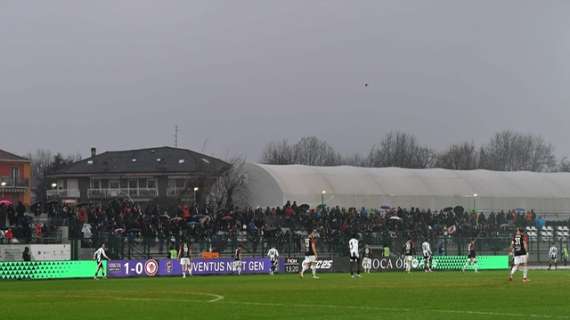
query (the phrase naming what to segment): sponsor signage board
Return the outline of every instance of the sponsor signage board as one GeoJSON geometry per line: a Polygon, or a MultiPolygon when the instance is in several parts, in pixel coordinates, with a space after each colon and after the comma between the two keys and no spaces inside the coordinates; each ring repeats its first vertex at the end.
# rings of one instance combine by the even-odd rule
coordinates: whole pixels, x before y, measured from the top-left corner
{"type": "MultiPolygon", "coordinates": [[[[26,262],[22,261],[4,262],[0,262],[0,279],[4,280],[41,279],[54,279],[77,278],[92,278],[97,268],[97,263],[93,260],[81,260],[79,261],[34,261],[26,262]]],[[[104,261],[104,267],[102,271],[104,276],[107,261],[104,261]]]]}
{"type": "MultiPolygon", "coordinates": [[[[167,259],[156,260],[154,259],[146,260],[113,260],[108,262],[108,271],[109,277],[143,277],[166,276],[180,276],[182,273],[182,267],[179,260],[167,259]]],[[[245,258],[238,262],[231,258],[227,258],[205,259],[201,258],[191,259],[190,269],[193,275],[220,275],[237,273],[237,264],[241,264],[241,274],[260,274],[269,273],[271,269],[271,261],[267,258],[261,258],[253,257],[251,258],[245,258]]]]}
{"type": "MultiPolygon", "coordinates": [[[[302,267],[302,263],[305,258],[303,257],[287,257],[283,259],[282,266],[280,269],[287,273],[299,273],[302,267]]],[[[335,262],[333,258],[329,257],[318,257],[316,264],[317,272],[335,272],[335,262]]]]}
{"type": "MultiPolygon", "coordinates": [[[[384,272],[405,271],[405,265],[404,258],[396,256],[390,257],[371,257],[371,272],[384,272]]],[[[467,260],[467,256],[432,256],[432,270],[437,271],[461,271],[467,260]]],[[[509,268],[508,260],[508,256],[478,256],[478,270],[503,270],[509,268]]],[[[350,272],[350,261],[348,257],[335,258],[334,264],[336,272],[350,272]]],[[[424,260],[422,256],[414,256],[411,265],[412,270],[424,271],[424,260]]],[[[473,266],[469,264],[465,270],[472,270],[473,266]]],[[[362,260],[361,265],[362,268],[362,260]]]]}
{"type": "Polygon", "coordinates": [[[38,244],[7,244],[5,245],[0,245],[0,260],[7,261],[23,261],[22,254],[26,246],[29,247],[32,260],[37,261],[52,261],[71,260],[71,249],[69,244],[52,244],[48,245],[38,244]]]}

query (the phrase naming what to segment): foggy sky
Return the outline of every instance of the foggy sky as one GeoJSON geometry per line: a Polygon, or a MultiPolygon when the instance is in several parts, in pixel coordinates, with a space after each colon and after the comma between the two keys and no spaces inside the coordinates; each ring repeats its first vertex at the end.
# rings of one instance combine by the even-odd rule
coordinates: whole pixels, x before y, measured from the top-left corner
{"type": "Polygon", "coordinates": [[[241,154],[257,161],[265,142],[286,138],[292,141],[309,134],[325,139],[341,153],[366,152],[390,130],[398,129],[418,135],[421,142],[439,149],[463,140],[485,143],[496,130],[513,129],[526,133],[540,134],[555,145],[558,156],[570,155],[568,120],[570,116],[570,1],[475,0],[469,1],[293,0],[279,1],[257,0],[197,1],[181,0],[13,1],[0,3],[0,148],[22,154],[41,148],[87,156],[91,145],[102,151],[173,144],[174,124],[179,126],[179,146],[201,151],[206,140],[205,152],[219,156],[241,154]]]}

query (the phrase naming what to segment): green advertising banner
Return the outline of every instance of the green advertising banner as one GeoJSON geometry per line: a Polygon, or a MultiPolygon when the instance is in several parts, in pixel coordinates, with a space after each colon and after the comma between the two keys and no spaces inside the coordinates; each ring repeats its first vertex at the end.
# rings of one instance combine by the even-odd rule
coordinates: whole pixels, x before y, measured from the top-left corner
{"type": "MultiPolygon", "coordinates": [[[[432,256],[432,270],[447,270],[451,271],[456,270],[462,270],[468,258],[465,256],[432,256]]],[[[478,270],[494,270],[509,269],[509,256],[503,255],[505,256],[478,256],[477,260],[478,270]]],[[[423,257],[417,257],[413,264],[413,269],[424,269],[424,261],[423,257]]],[[[475,265],[467,264],[466,270],[473,270],[475,265]]]]}
{"type": "MultiPolygon", "coordinates": [[[[37,261],[25,262],[21,261],[13,262],[0,262],[0,280],[9,280],[14,279],[19,280],[28,279],[32,280],[37,279],[54,279],[77,278],[89,278],[93,277],[97,268],[97,261],[89,260],[84,260],[80,261],[37,261]]],[[[103,274],[106,275],[107,270],[106,261],[104,261],[103,274]]]]}

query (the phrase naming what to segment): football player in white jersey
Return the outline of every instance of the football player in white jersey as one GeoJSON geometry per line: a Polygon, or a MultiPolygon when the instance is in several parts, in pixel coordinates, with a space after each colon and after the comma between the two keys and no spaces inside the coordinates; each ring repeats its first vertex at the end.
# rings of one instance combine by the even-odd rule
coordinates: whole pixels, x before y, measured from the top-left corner
{"type": "Polygon", "coordinates": [[[186,273],[187,273],[192,276],[191,263],[191,245],[190,241],[186,246],[183,241],[181,243],[178,252],[177,258],[179,259],[182,271],[182,277],[186,279],[186,273]]]}
{"type": "Polygon", "coordinates": [[[97,269],[94,278],[96,280],[98,280],[98,275],[100,270],[102,271],[102,275],[104,275],[103,264],[103,258],[109,260],[110,260],[108,256],[106,255],[105,250],[105,243],[102,243],[100,248],[94,252],[93,257],[97,262],[97,269]]]}
{"type": "Polygon", "coordinates": [[[555,268],[555,270],[557,270],[558,254],[558,249],[554,244],[549,250],[549,255],[550,261],[549,265],[548,270],[551,270],[552,265],[554,264],[555,268]]]}
{"type": "Polygon", "coordinates": [[[302,263],[302,269],[299,274],[302,279],[304,276],[304,272],[310,268],[312,272],[313,279],[320,279],[316,274],[317,266],[317,244],[316,242],[317,234],[316,230],[313,230],[304,243],[306,252],[304,261],[302,263]]]}
{"type": "Polygon", "coordinates": [[[431,269],[432,263],[432,253],[430,245],[428,241],[424,241],[422,244],[422,251],[424,259],[424,271],[427,272],[432,272],[432,267],[431,269]]]}
{"type": "Polygon", "coordinates": [[[370,248],[369,249],[368,245],[365,245],[364,251],[363,258],[362,266],[365,273],[370,273],[370,272],[372,268],[372,262],[370,248]]]}
{"type": "Polygon", "coordinates": [[[276,272],[278,264],[279,253],[277,249],[276,248],[272,248],[268,251],[267,255],[271,261],[271,268],[270,275],[274,275],[275,271],[276,272]]]}
{"type": "Polygon", "coordinates": [[[357,271],[356,277],[361,277],[360,272],[360,263],[359,246],[359,242],[357,238],[357,235],[354,235],[349,241],[350,265],[351,273],[352,278],[355,278],[354,269],[356,266],[356,273],[357,271]]]}

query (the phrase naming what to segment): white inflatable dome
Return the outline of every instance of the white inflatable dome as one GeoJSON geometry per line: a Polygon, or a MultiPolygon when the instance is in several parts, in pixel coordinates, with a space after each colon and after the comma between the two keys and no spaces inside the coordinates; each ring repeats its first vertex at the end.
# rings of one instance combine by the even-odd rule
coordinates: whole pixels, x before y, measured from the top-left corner
{"type": "Polygon", "coordinates": [[[329,206],[378,208],[382,206],[395,206],[439,209],[459,205],[469,209],[474,208],[485,211],[522,208],[527,210],[532,209],[542,213],[570,213],[570,173],[501,172],[482,170],[463,171],[439,169],[366,168],[345,166],[329,167],[316,167],[297,165],[268,165],[250,163],[246,164],[247,183],[247,202],[252,206],[281,206],[288,200],[295,201],[299,204],[307,203],[314,207],[323,201],[329,206]]]}

